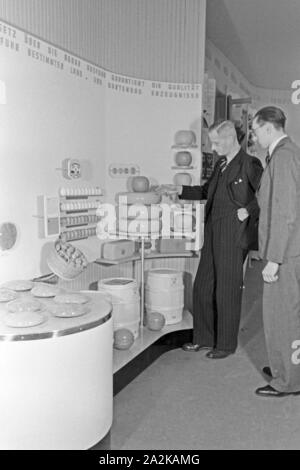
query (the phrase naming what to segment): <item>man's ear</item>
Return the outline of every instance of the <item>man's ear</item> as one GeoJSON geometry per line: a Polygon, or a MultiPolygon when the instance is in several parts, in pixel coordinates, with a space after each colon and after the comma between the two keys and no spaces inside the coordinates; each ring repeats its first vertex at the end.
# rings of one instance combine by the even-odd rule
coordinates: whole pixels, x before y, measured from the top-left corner
{"type": "Polygon", "coordinates": [[[271,123],[267,123],[266,126],[267,135],[268,133],[269,135],[273,133],[274,127],[271,123]]]}

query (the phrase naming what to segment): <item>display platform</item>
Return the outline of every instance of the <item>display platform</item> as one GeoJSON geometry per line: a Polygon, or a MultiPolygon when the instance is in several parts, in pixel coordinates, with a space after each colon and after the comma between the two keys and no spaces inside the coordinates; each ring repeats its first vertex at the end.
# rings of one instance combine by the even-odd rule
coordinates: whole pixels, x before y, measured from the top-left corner
{"type": "Polygon", "coordinates": [[[147,367],[155,361],[159,356],[168,351],[182,346],[183,343],[191,341],[192,337],[193,319],[191,314],[187,309],[183,313],[182,321],[176,324],[166,325],[161,331],[150,331],[147,327],[143,327],[139,338],[137,338],[132,346],[129,350],[118,350],[114,349],[113,354],[113,392],[115,396],[119,392],[147,367]]]}

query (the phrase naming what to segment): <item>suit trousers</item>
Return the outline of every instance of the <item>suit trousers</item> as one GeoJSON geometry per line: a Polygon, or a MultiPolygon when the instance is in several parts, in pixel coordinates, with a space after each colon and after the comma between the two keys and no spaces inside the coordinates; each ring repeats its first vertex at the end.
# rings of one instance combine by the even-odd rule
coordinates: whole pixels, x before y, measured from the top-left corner
{"type": "Polygon", "coordinates": [[[263,319],[266,344],[270,367],[272,372],[273,378],[270,383],[276,390],[284,392],[296,392],[300,391],[300,256],[289,259],[280,266],[279,271],[279,280],[273,283],[265,283],[263,295],[263,319]]]}
{"type": "Polygon", "coordinates": [[[234,352],[237,347],[237,342],[240,320],[243,285],[243,265],[247,252],[238,246],[236,241],[241,222],[238,221],[236,210],[227,216],[214,220],[210,215],[205,225],[204,240],[200,261],[193,288],[193,320],[194,324],[193,339],[194,343],[211,347],[230,352],[234,352]]]}

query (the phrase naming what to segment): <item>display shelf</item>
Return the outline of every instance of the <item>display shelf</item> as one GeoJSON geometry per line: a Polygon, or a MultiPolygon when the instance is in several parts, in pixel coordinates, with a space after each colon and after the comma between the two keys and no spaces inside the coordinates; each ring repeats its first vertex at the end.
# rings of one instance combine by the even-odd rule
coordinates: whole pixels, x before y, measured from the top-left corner
{"type": "Polygon", "coordinates": [[[118,350],[114,349],[113,356],[113,371],[114,375],[117,372],[159,339],[164,336],[170,333],[182,330],[187,330],[193,328],[193,319],[191,314],[188,310],[184,310],[183,314],[182,321],[178,323],[170,325],[165,325],[163,329],[159,331],[151,331],[146,327],[142,327],[140,332],[140,336],[135,340],[133,346],[128,350],[118,350]]]}
{"type": "Polygon", "coordinates": [[[172,166],[171,169],[178,170],[193,170],[198,168],[194,166],[193,166],[172,166]]]}
{"type": "MultiPolygon", "coordinates": [[[[161,253],[152,251],[154,252],[149,253],[145,253],[144,260],[148,259],[169,258],[181,257],[192,258],[197,258],[198,256],[197,252],[191,251],[176,253],[161,253]]],[[[141,253],[137,253],[130,257],[117,260],[109,260],[101,258],[96,259],[94,262],[97,264],[109,266],[116,265],[123,263],[131,262],[136,261],[141,261],[141,253]]]]}
{"type": "Polygon", "coordinates": [[[183,150],[195,149],[199,147],[198,146],[197,144],[187,145],[177,145],[179,144],[175,145],[175,144],[170,148],[174,149],[183,150]]]}
{"type": "Polygon", "coordinates": [[[61,224],[61,226],[67,229],[67,228],[69,229],[81,227],[86,227],[90,225],[89,223],[80,223],[82,224],[67,225],[61,224]]]}

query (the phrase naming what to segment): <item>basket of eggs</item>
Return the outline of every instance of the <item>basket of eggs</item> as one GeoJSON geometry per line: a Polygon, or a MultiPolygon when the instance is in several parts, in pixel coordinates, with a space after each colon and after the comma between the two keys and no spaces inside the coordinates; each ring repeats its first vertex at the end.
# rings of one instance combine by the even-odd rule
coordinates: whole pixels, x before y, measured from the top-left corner
{"type": "Polygon", "coordinates": [[[67,280],[71,280],[81,274],[88,264],[88,262],[84,254],[78,249],[71,244],[58,239],[51,248],[48,254],[47,259],[47,263],[52,272],[62,279],[67,280]]]}

